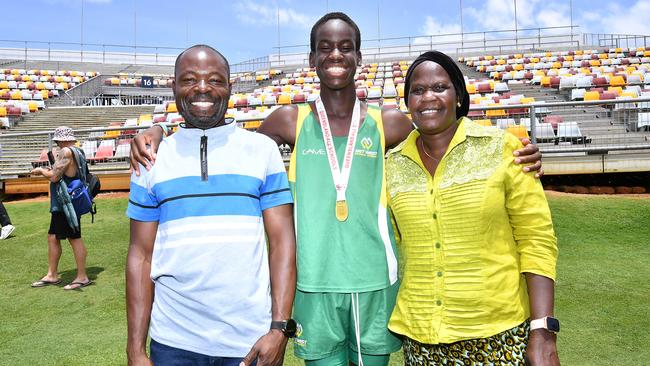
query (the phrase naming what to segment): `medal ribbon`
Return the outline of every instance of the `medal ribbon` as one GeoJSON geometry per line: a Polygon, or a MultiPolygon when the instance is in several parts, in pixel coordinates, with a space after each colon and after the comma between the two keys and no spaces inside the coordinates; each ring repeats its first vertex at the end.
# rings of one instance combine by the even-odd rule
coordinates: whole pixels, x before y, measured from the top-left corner
{"type": "Polygon", "coordinates": [[[346,201],[346,194],[357,136],[360,123],[360,102],[358,98],[355,98],[355,102],[344,156],[342,169],[339,168],[338,161],[328,118],[324,106],[320,97],[315,100],[315,104],[318,115],[321,128],[323,135],[325,146],[334,184],[337,194],[337,201],[346,201]]]}

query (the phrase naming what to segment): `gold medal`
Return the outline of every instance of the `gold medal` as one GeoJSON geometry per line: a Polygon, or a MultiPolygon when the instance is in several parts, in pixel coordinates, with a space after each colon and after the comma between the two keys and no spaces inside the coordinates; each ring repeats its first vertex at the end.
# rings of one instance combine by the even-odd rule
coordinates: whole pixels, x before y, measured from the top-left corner
{"type": "Polygon", "coordinates": [[[343,201],[336,201],[336,218],[340,221],[342,222],[347,220],[348,216],[348,206],[346,200],[341,200],[343,201]]]}

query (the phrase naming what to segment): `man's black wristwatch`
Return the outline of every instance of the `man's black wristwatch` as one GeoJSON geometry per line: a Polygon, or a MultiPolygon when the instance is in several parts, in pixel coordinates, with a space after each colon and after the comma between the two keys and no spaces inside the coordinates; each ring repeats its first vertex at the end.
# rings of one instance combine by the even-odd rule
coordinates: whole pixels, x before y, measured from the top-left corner
{"type": "Polygon", "coordinates": [[[281,331],[287,338],[291,338],[295,337],[297,329],[297,325],[296,321],[292,319],[280,321],[272,321],[271,324],[270,329],[277,329],[281,331]]]}

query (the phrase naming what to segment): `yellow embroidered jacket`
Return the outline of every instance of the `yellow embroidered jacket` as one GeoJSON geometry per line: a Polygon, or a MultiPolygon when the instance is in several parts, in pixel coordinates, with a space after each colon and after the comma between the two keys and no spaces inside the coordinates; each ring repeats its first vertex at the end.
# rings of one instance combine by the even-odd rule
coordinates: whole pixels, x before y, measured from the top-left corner
{"type": "Polygon", "coordinates": [[[467,118],[461,118],[456,132],[433,177],[425,169],[416,147],[417,131],[413,131],[405,141],[389,153],[387,159],[387,188],[398,240],[402,281],[397,300],[389,325],[390,330],[423,343],[434,344],[492,336],[522,323],[530,314],[525,272],[538,274],[554,280],[556,273],[557,245],[547,201],[541,184],[532,173],[524,173],[521,166],[514,163],[513,151],[523,146],[516,137],[495,128],[479,126],[467,118]]]}

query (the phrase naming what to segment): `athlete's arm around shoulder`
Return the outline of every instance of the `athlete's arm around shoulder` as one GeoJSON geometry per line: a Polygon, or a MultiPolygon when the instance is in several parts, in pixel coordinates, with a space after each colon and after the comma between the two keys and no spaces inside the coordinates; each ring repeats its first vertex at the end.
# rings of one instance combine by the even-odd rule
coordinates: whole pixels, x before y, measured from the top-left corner
{"type": "Polygon", "coordinates": [[[257,130],[258,133],[261,133],[269,137],[279,145],[282,144],[286,144],[292,147],[294,146],[296,139],[296,125],[298,114],[298,105],[289,105],[278,108],[268,116],[266,118],[257,130]]]}
{"type": "Polygon", "coordinates": [[[382,109],[382,118],[387,149],[394,147],[406,139],[406,138],[413,129],[411,120],[402,112],[399,109],[393,108],[382,109]]]}

